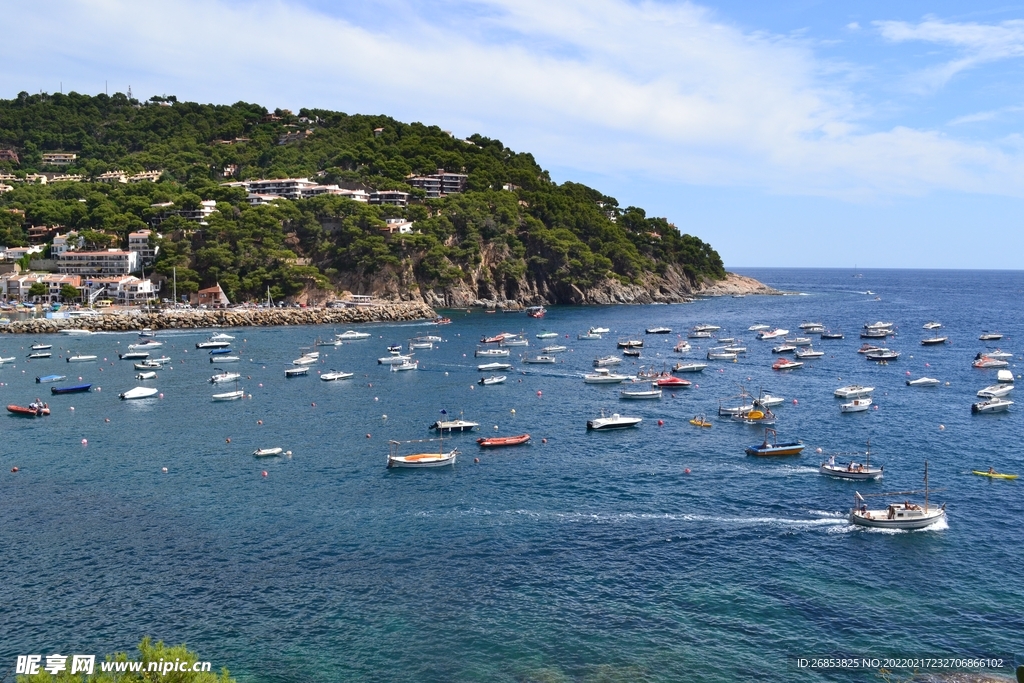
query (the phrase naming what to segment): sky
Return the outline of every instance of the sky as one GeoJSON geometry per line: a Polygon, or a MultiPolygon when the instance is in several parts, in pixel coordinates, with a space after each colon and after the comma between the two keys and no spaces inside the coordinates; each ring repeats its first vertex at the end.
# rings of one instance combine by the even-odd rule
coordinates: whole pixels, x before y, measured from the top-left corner
{"type": "Polygon", "coordinates": [[[582,182],[712,243],[729,267],[793,267],[1022,268],[1024,255],[1024,4],[991,2],[799,0],[694,2],[611,0],[184,0],[154,4],[127,0],[0,0],[6,31],[0,46],[0,97],[13,98],[20,92],[131,92],[140,99],[173,94],[181,100],[217,103],[257,102],[271,109],[315,107],[435,124],[462,137],[478,133],[533,156],[556,180],[582,182]]]}

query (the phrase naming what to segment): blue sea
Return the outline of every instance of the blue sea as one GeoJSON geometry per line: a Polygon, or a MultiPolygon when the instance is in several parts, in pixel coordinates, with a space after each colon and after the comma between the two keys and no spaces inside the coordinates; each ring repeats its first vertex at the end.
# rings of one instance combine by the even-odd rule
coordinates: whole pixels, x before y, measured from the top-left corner
{"type": "Polygon", "coordinates": [[[228,330],[243,361],[234,365],[251,400],[214,404],[211,394],[235,388],[206,382],[215,367],[195,345],[211,331],[160,332],[172,363],[152,382],[135,381],[132,363],[116,359],[136,335],[47,336],[56,354],[97,353],[99,362],[25,361],[32,337],[0,336],[0,355],[18,359],[0,366],[0,391],[9,404],[46,398],[54,414],[38,420],[4,416],[0,466],[0,670],[10,671],[18,654],[130,652],[143,636],[183,644],[244,681],[497,681],[882,681],[878,671],[800,669],[798,657],[997,657],[1009,666],[1024,653],[1024,482],[974,477],[972,468],[1022,473],[1023,402],[997,415],[971,415],[977,389],[995,383],[995,371],[971,368],[975,353],[998,346],[1015,354],[1014,374],[1024,362],[1023,272],[851,270],[741,270],[792,295],[701,300],[687,305],[554,307],[539,321],[519,314],[448,311],[453,324],[437,327],[420,323],[364,325],[372,339],[326,348],[310,376],[285,380],[284,370],[303,348],[346,328],[284,327],[228,330]],[[666,392],[662,401],[621,401],[618,387],[582,384],[594,358],[615,353],[618,336],[641,334],[646,342],[641,358],[618,368],[670,367],[676,338],[697,323],[715,323],[750,349],[735,362],[711,361],[692,389],[666,392]],[[947,503],[948,522],[915,533],[855,529],[845,519],[857,490],[864,494],[920,489],[927,460],[934,503],[947,503]],[[537,354],[542,330],[556,331],[569,349],[556,365],[515,365],[506,385],[479,386],[474,350],[482,336],[524,331],[537,354]],[[462,451],[455,467],[419,471],[385,469],[389,440],[428,439],[441,411],[481,423],[480,432],[445,439],[462,451]],[[712,416],[744,389],[780,395],[778,439],[808,444],[800,457],[761,459],[743,453],[764,431],[712,416]],[[847,338],[816,343],[827,355],[787,374],[772,371],[771,342],[757,341],[747,327],[759,322],[796,331],[803,321],[819,321],[847,338]],[[854,483],[822,477],[816,467],[828,453],[864,451],[869,441],[873,461],[886,466],[883,481],[854,483]],[[882,367],[857,354],[860,327],[878,320],[895,322],[899,360],[882,367]],[[444,336],[437,349],[418,351],[420,371],[395,373],[376,363],[390,345],[429,332],[444,336]],[[874,386],[875,411],[842,415],[832,390],[851,382],[874,386]],[[95,384],[92,393],[51,397],[33,378],[55,372],[95,384]],[[588,434],[585,423],[605,410],[644,418],[636,429],[588,434]],[[501,450],[480,450],[476,437],[526,433],[534,437],[529,445],[501,450]],[[159,388],[160,398],[125,403],[116,395],[141,383],[159,388]],[[921,347],[930,320],[941,321],[948,345],[921,347]],[[323,383],[315,376],[332,368],[356,373],[351,380],[323,383]],[[938,388],[908,388],[904,380],[925,375],[942,380],[938,388]],[[253,449],[280,446],[292,456],[256,460],[253,449]],[[612,328],[602,341],[576,341],[592,325],[612,328]],[[983,329],[1005,334],[997,344],[977,340],[983,329]],[[710,430],[687,423],[697,413],[711,416],[710,430]],[[655,324],[673,328],[671,335],[642,335],[655,324]]]}

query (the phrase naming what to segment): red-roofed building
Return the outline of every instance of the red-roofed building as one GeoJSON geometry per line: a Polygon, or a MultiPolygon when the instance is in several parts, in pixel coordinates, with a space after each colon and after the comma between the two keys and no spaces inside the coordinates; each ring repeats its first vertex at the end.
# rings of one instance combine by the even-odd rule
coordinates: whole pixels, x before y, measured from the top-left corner
{"type": "Polygon", "coordinates": [[[195,305],[204,306],[208,308],[226,308],[230,303],[219,283],[212,287],[200,290],[192,296],[192,301],[195,305]]]}

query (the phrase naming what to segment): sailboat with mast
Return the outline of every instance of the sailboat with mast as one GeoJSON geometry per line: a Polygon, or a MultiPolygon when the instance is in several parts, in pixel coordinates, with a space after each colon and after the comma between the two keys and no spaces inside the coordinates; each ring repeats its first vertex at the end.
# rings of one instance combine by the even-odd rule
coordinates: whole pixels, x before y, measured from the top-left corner
{"type": "MultiPolygon", "coordinates": [[[[862,464],[853,460],[844,464],[836,461],[836,455],[844,455],[840,453],[832,454],[827,461],[820,464],[819,473],[837,478],[851,480],[873,480],[882,479],[884,472],[884,467],[879,465],[873,467],[870,462],[870,440],[867,450],[863,453],[865,460],[862,464]]],[[[846,455],[855,456],[862,455],[859,453],[851,453],[846,455]]]]}
{"type": "Polygon", "coordinates": [[[849,513],[849,521],[855,525],[877,528],[904,530],[921,529],[932,525],[946,518],[946,503],[936,507],[930,504],[929,495],[931,491],[928,481],[928,464],[925,460],[924,490],[915,490],[863,495],[855,491],[855,505],[849,513]],[[908,498],[901,502],[891,503],[885,509],[868,509],[866,497],[889,497],[911,495],[917,495],[924,492],[924,506],[912,502],[908,498]]]}

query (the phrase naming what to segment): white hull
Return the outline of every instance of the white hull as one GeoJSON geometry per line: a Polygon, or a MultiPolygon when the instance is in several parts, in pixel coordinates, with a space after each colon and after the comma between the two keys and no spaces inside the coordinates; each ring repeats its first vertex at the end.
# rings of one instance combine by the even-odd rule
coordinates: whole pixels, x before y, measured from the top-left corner
{"type": "Polygon", "coordinates": [[[624,390],[620,392],[620,399],[637,400],[646,400],[655,399],[660,400],[662,397],[662,390],[656,390],[634,391],[624,390]]]}
{"type": "Polygon", "coordinates": [[[371,336],[369,333],[365,333],[352,331],[347,331],[335,335],[336,338],[343,341],[351,341],[367,339],[371,336]]]}
{"type": "Polygon", "coordinates": [[[868,396],[874,391],[874,387],[867,387],[856,385],[849,385],[851,386],[842,387],[834,391],[834,397],[849,399],[868,396]]]}
{"type": "Polygon", "coordinates": [[[378,364],[385,365],[400,365],[408,361],[411,361],[411,356],[395,355],[386,357],[378,358],[378,364]]]}
{"type": "Polygon", "coordinates": [[[508,363],[499,363],[495,363],[483,364],[477,366],[478,371],[510,370],[512,366],[508,363]]]}
{"type": "Polygon", "coordinates": [[[338,372],[330,372],[326,373],[323,373],[320,378],[323,381],[335,381],[344,379],[348,379],[354,376],[354,373],[338,372]]]}
{"type": "Polygon", "coordinates": [[[405,456],[388,456],[387,468],[426,468],[441,467],[455,464],[458,451],[453,450],[447,453],[427,454],[417,454],[405,456]]]}
{"type": "Polygon", "coordinates": [[[240,390],[236,391],[218,394],[214,394],[211,398],[215,401],[230,401],[244,398],[245,394],[244,390],[240,390]]]}
{"type": "Polygon", "coordinates": [[[852,480],[874,480],[883,478],[883,469],[878,467],[872,467],[862,466],[860,470],[854,469],[847,469],[847,467],[842,465],[833,465],[826,463],[821,465],[819,469],[820,473],[837,478],[852,480]]]}
{"type": "Polygon", "coordinates": [[[850,523],[866,527],[904,530],[921,529],[932,525],[945,518],[945,511],[941,508],[931,508],[926,512],[922,510],[898,510],[891,519],[889,510],[852,510],[849,516],[850,523]]]}
{"type": "Polygon", "coordinates": [[[241,375],[238,373],[222,373],[224,374],[215,375],[211,377],[209,381],[214,384],[231,382],[240,379],[241,375]]]}
{"type": "Polygon", "coordinates": [[[642,418],[624,417],[614,413],[612,416],[599,418],[587,422],[587,430],[607,430],[633,427],[642,422],[642,418]]]}
{"type": "Polygon", "coordinates": [[[123,400],[129,400],[149,398],[157,395],[159,389],[144,387],[137,387],[118,395],[123,400]]]}
{"type": "Polygon", "coordinates": [[[75,362],[91,362],[97,360],[97,356],[91,355],[87,355],[83,356],[72,356],[67,358],[66,361],[70,363],[75,362]]]}
{"type": "Polygon", "coordinates": [[[690,363],[688,364],[678,364],[673,368],[672,372],[676,373],[689,372],[702,372],[707,366],[706,364],[698,363],[690,363]]]}
{"type": "Polygon", "coordinates": [[[923,377],[913,380],[907,380],[906,382],[907,386],[922,387],[930,387],[937,386],[941,383],[938,379],[923,377]]]}
{"type": "Polygon", "coordinates": [[[849,403],[840,404],[840,411],[844,413],[849,413],[866,411],[873,403],[872,399],[868,398],[863,398],[859,399],[855,399],[849,403]]]}

